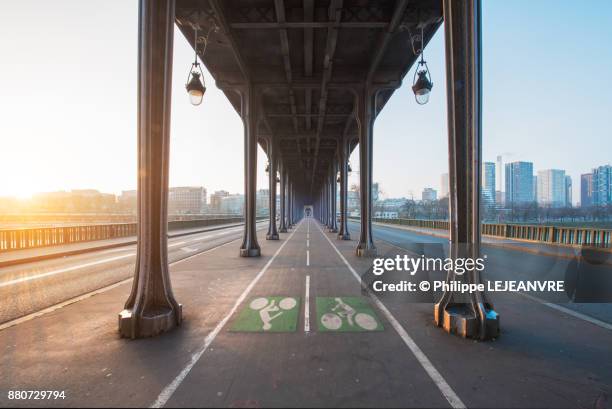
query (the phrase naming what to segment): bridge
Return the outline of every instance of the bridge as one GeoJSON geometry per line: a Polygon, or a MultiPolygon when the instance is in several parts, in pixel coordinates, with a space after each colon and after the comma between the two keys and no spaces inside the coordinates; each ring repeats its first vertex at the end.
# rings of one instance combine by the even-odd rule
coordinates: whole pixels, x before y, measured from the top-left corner
{"type": "MultiPolygon", "coordinates": [[[[50,241],[41,248],[4,248],[0,255],[0,359],[0,390],[65,390],[65,400],[11,400],[7,394],[0,396],[0,406],[105,406],[358,407],[606,407],[612,388],[612,363],[609,359],[612,319],[609,304],[571,304],[563,297],[506,292],[491,296],[480,289],[466,294],[452,288],[416,293],[377,294],[371,285],[373,263],[377,258],[416,257],[445,254],[452,260],[488,256],[486,279],[567,281],[592,246],[610,246],[610,230],[485,227],[480,222],[482,115],[481,1],[241,0],[139,0],[138,185],[138,223],[115,233],[98,226],[99,236],[74,242],[50,241]],[[245,219],[186,226],[179,232],[168,230],[168,160],[173,37],[176,24],[196,52],[195,71],[201,60],[244,122],[245,219]],[[425,46],[443,22],[446,48],[449,150],[449,188],[450,218],[449,222],[389,224],[372,218],[373,122],[410,71],[422,56],[425,46]],[[257,145],[264,149],[269,160],[270,219],[259,220],[256,211],[257,145]],[[348,157],[357,148],[360,156],[360,217],[354,221],[347,215],[348,157]],[[48,257],[34,260],[43,251],[48,257]]],[[[436,271],[417,274],[418,280],[478,284],[484,280],[478,272],[436,271]]],[[[206,101],[204,73],[195,72],[187,87],[195,104],[206,101]]],[[[606,276],[610,269],[609,248],[598,248],[593,275],[606,276]]],[[[13,235],[6,242],[31,243],[27,237],[13,235]]]]}

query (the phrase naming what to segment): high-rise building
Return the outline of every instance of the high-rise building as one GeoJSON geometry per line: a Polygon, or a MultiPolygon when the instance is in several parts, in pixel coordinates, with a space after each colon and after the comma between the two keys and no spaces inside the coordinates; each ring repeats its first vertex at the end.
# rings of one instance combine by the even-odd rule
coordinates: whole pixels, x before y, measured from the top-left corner
{"type": "Polygon", "coordinates": [[[503,165],[502,156],[498,154],[496,164],[496,184],[495,201],[498,206],[502,206],[505,202],[505,198],[503,192],[504,181],[503,176],[503,165]]]}
{"type": "Polygon", "coordinates": [[[534,189],[533,163],[529,162],[516,161],[505,165],[505,184],[506,206],[511,206],[517,204],[525,204],[535,202],[534,189]]]}
{"type": "Polygon", "coordinates": [[[566,206],[567,199],[566,194],[566,177],[565,170],[553,169],[544,170],[538,171],[537,180],[537,200],[539,205],[549,207],[562,207],[566,206]]]}
{"type": "Polygon", "coordinates": [[[593,173],[581,174],[581,188],[580,207],[589,207],[593,205],[593,173]]]}
{"type": "Polygon", "coordinates": [[[496,185],[495,162],[484,162],[482,172],[482,201],[485,206],[494,206],[496,199],[496,185]]]}
{"type": "Polygon", "coordinates": [[[571,176],[567,175],[565,177],[565,206],[568,207],[572,207],[572,193],[573,185],[571,176]]]}
{"type": "Polygon", "coordinates": [[[441,185],[440,196],[441,198],[448,197],[449,195],[449,173],[445,173],[441,175],[441,185]]]}
{"type": "Polygon", "coordinates": [[[593,204],[597,206],[603,206],[612,204],[612,166],[608,165],[604,165],[594,169],[592,173],[593,177],[593,204]]]}
{"type": "Polygon", "coordinates": [[[435,189],[431,188],[424,188],[423,192],[422,193],[422,201],[425,202],[433,201],[437,200],[437,192],[435,189]]]}
{"type": "Polygon", "coordinates": [[[204,187],[198,186],[196,187],[173,187],[169,189],[168,204],[168,214],[202,214],[206,206],[207,191],[204,187]]]}

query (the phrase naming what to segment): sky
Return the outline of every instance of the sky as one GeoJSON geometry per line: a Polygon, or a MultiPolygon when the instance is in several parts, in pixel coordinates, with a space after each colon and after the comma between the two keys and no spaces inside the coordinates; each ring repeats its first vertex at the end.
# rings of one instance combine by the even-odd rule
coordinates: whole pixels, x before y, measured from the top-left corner
{"type": "MultiPolygon", "coordinates": [[[[0,3],[0,196],[26,197],[34,192],[90,188],[116,193],[136,187],[137,0],[54,0],[22,0],[0,3]]],[[[483,160],[494,161],[501,154],[505,162],[520,160],[533,161],[535,171],[550,168],[565,169],[574,181],[574,203],[579,199],[579,175],[599,165],[612,163],[612,3],[608,0],[483,0],[483,160]]],[[[411,90],[412,70],[377,119],[374,131],[374,181],[379,182],[384,197],[419,197],[424,186],[440,189],[440,176],[448,170],[444,42],[442,27],[426,48],[425,57],[431,70],[434,86],[429,104],[417,106],[411,90]]],[[[243,192],[243,128],[241,120],[207,73],[207,92],[202,106],[191,106],[183,86],[194,54],[181,33],[176,30],[172,100],[170,186],[203,185],[211,192],[222,189],[232,192],[243,192]]],[[[266,189],[265,156],[260,148],[258,160],[258,186],[266,189]]],[[[350,159],[354,169],[358,169],[357,151],[350,159]]],[[[354,172],[349,183],[358,183],[358,172],[354,172]]]]}

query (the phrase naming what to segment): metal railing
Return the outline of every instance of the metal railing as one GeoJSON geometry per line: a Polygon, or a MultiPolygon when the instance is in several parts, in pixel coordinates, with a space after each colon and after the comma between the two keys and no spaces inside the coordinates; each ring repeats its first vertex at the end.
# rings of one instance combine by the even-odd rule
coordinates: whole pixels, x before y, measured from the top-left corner
{"type": "MultiPolygon", "coordinates": [[[[36,228],[4,229],[0,230],[0,252],[69,244],[74,243],[129,237],[137,235],[137,223],[113,223],[111,224],[103,224],[72,226],[46,227],[36,228]]],[[[243,222],[244,218],[240,216],[231,216],[229,217],[194,220],[176,220],[168,222],[168,230],[174,230],[194,228],[243,222]]],[[[256,219],[268,218],[264,216],[256,219]]]]}
{"type": "MultiPolygon", "coordinates": [[[[587,227],[572,227],[548,225],[527,225],[482,223],[482,234],[488,236],[544,243],[573,245],[577,246],[581,245],[605,247],[612,247],[612,230],[599,228],[587,227]]],[[[442,230],[449,230],[449,222],[444,220],[399,219],[391,219],[373,218],[373,222],[396,225],[442,230]]],[[[350,217],[350,219],[359,219],[354,217],[350,217]]]]}

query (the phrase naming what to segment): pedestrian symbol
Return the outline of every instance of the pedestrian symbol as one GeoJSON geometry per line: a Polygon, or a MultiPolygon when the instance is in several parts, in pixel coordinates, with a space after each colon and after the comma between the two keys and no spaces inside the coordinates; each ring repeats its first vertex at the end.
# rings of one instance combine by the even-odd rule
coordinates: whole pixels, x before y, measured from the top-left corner
{"type": "Polygon", "coordinates": [[[239,315],[231,329],[234,332],[293,332],[296,330],[299,310],[299,298],[293,297],[271,296],[273,297],[258,297],[251,300],[244,308],[239,315]]]}
{"type": "Polygon", "coordinates": [[[317,297],[316,302],[318,321],[318,329],[322,332],[354,332],[381,331],[384,329],[374,312],[367,301],[360,297],[317,297]]]}

